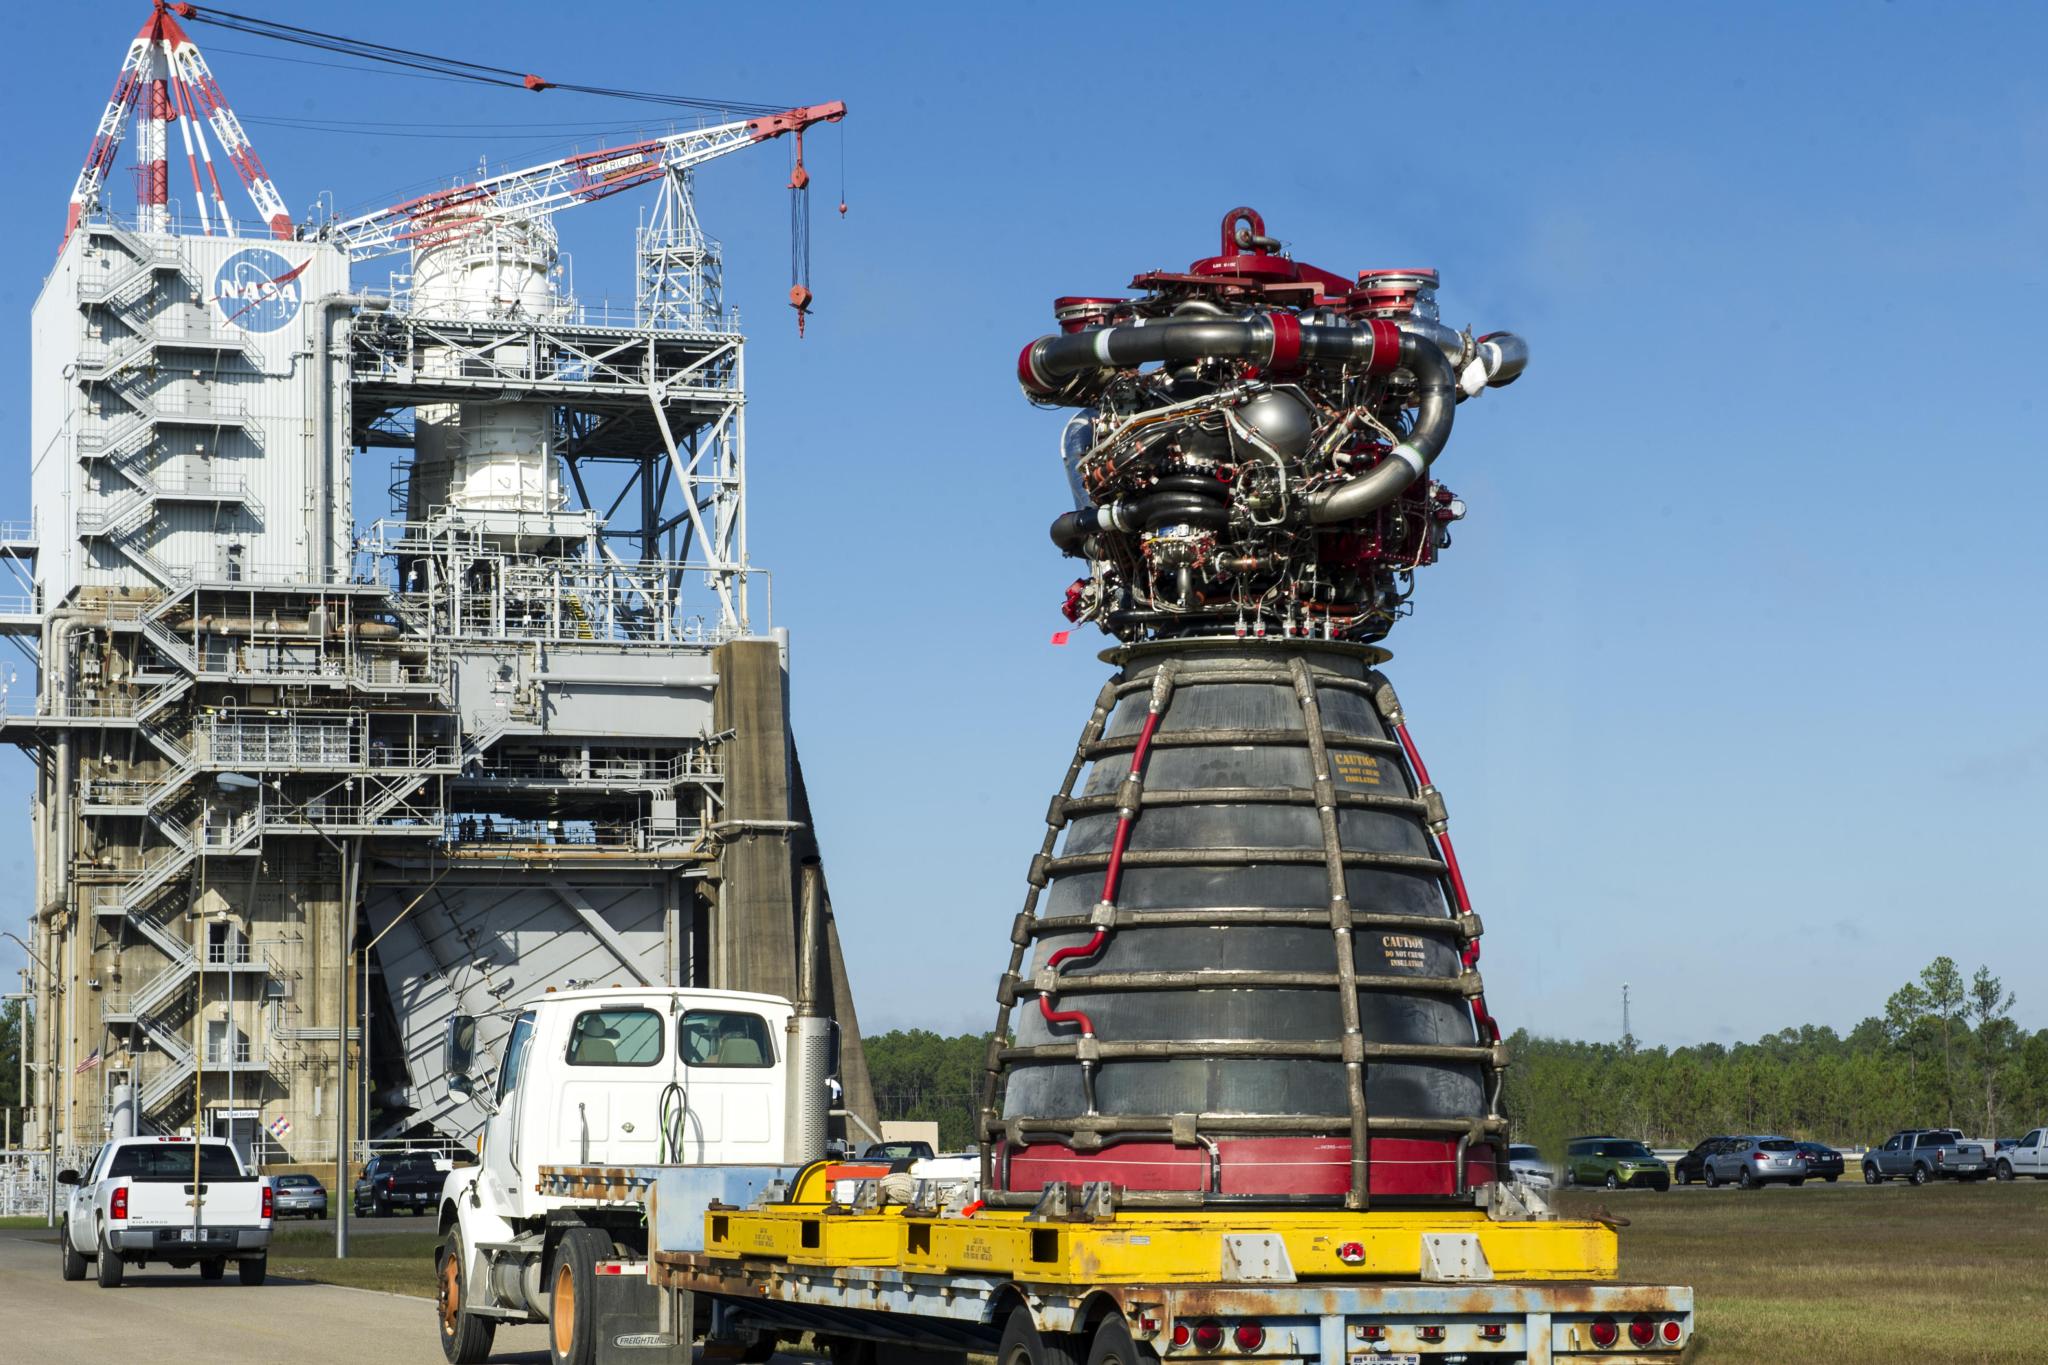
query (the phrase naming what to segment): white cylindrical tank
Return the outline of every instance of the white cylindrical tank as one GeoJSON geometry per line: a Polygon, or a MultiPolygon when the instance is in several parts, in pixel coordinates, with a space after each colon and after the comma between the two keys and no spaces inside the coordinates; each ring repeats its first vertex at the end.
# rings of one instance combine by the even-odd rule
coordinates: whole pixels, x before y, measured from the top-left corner
{"type": "MultiPolygon", "coordinates": [[[[550,513],[565,507],[568,498],[553,448],[553,416],[547,404],[422,405],[416,412],[416,454],[409,494],[408,518],[425,521],[439,511],[550,513]]],[[[410,308],[422,316],[469,320],[546,320],[564,307],[557,291],[559,252],[556,234],[548,219],[493,219],[474,225],[462,225],[451,212],[446,239],[415,249],[410,308]]],[[[422,373],[453,375],[465,361],[463,352],[437,347],[421,356],[422,373]]],[[[537,357],[494,355],[492,365],[501,372],[525,373],[537,357]]]]}

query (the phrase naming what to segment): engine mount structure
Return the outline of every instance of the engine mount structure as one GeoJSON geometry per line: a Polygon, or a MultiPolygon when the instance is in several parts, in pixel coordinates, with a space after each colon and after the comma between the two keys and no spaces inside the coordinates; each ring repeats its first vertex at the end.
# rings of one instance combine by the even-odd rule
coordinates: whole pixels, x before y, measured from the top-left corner
{"type": "Polygon", "coordinates": [[[996,1205],[1090,1200],[1170,1206],[1487,1202],[1505,1165],[1501,1080],[1507,1058],[1478,973],[1480,930],[1434,788],[1374,645],[1406,611],[1415,570],[1435,560],[1464,506],[1432,475],[1458,405],[1520,376],[1529,351],[1514,333],[1457,331],[1439,321],[1434,270],[1367,270],[1350,279],[1292,259],[1249,207],[1224,215],[1220,255],[1134,278],[1134,297],[1063,297],[1054,304],[1060,330],[1023,348],[1017,375],[1033,402],[1072,409],[1061,447],[1074,504],[1050,528],[1058,548],[1090,566],[1067,592],[1066,614],[1122,641],[1049,812],[1000,993],[982,1103],[983,1192],[996,1205]]]}

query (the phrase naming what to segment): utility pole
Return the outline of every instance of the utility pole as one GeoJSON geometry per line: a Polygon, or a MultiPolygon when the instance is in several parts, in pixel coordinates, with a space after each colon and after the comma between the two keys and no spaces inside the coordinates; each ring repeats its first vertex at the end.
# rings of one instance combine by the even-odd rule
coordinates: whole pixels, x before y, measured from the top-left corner
{"type": "Polygon", "coordinates": [[[1622,983],[1621,990],[1622,1016],[1622,1043],[1625,1050],[1633,1051],[1633,1039],[1630,1015],[1630,987],[1628,983],[1622,983]]]}

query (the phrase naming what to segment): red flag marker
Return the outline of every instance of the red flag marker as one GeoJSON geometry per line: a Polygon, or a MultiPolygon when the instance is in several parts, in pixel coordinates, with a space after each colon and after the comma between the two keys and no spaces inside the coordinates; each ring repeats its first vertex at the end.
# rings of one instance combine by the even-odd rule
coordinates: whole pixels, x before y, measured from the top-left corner
{"type": "Polygon", "coordinates": [[[1063,646],[1069,643],[1071,631],[1062,630],[1051,634],[1051,643],[1056,646],[1063,646]]]}

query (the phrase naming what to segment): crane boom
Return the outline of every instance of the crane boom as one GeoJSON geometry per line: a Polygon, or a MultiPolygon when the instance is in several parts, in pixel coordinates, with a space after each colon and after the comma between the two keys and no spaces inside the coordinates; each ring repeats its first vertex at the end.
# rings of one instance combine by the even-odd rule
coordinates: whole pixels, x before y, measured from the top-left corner
{"type": "Polygon", "coordinates": [[[541,217],[572,205],[594,201],[788,133],[798,133],[815,124],[841,121],[847,111],[842,101],[798,107],[777,114],[705,127],[659,138],[572,155],[442,190],[325,227],[319,235],[342,244],[354,261],[448,242],[493,219],[541,217]]]}

